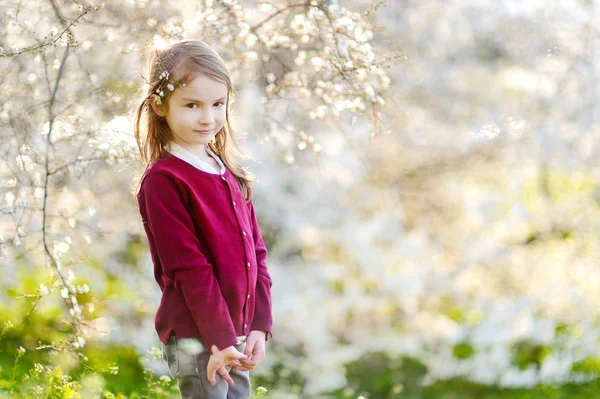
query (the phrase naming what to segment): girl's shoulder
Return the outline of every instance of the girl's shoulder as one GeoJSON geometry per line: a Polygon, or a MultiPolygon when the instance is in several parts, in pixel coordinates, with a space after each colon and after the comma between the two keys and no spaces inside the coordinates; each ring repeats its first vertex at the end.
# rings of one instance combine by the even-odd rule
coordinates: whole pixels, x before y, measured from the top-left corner
{"type": "Polygon", "coordinates": [[[180,166],[174,157],[167,155],[151,163],[146,169],[141,178],[140,185],[140,193],[148,180],[152,181],[161,179],[152,178],[148,179],[151,176],[155,177],[159,175],[165,176],[174,182],[180,181],[185,179],[185,174],[181,170],[180,166]]]}

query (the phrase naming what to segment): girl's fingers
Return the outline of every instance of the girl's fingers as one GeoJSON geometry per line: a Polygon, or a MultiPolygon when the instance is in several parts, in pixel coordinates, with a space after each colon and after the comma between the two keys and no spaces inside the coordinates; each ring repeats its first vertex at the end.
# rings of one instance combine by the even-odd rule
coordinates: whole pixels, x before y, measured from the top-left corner
{"type": "Polygon", "coordinates": [[[252,360],[248,359],[240,359],[241,365],[241,366],[234,365],[234,367],[238,370],[245,371],[254,369],[258,364],[258,361],[257,361],[253,359],[252,360]]]}
{"type": "Polygon", "coordinates": [[[224,366],[221,366],[217,371],[226,382],[230,385],[234,385],[234,381],[233,380],[227,371],[224,366]]]}

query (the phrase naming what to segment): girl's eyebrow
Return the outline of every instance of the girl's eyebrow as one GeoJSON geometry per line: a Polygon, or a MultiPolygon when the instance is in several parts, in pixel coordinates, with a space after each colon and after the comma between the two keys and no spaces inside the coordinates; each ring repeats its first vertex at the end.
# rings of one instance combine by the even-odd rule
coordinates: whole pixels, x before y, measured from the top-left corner
{"type": "MultiPolygon", "coordinates": [[[[199,100],[192,98],[182,98],[182,101],[191,101],[193,102],[204,103],[200,100],[199,100]]],[[[226,100],[226,96],[224,96],[220,98],[214,101],[214,102],[218,101],[222,101],[226,100]]]]}

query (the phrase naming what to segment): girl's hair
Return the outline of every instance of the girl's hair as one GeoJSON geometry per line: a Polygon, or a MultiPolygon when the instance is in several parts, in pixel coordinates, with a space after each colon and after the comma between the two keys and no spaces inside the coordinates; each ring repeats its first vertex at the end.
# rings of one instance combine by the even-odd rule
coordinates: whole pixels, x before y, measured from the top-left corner
{"type": "MultiPolygon", "coordinates": [[[[134,131],[142,162],[147,168],[153,163],[160,159],[169,141],[174,138],[165,118],[159,116],[150,104],[156,94],[157,89],[162,88],[162,96],[160,102],[168,113],[168,102],[173,90],[168,90],[165,84],[164,76],[177,85],[188,84],[199,74],[204,74],[213,79],[227,85],[226,115],[226,122],[207,146],[215,152],[235,176],[246,201],[251,200],[252,190],[251,184],[255,177],[242,166],[234,162],[234,158],[246,159],[250,158],[241,148],[229,120],[229,106],[233,101],[233,87],[229,73],[223,60],[209,45],[199,40],[191,40],[187,39],[175,42],[160,50],[151,45],[146,49],[146,60],[143,77],[146,81],[148,88],[143,94],[143,101],[136,110],[134,118],[135,122],[134,131]]],[[[139,177],[135,193],[139,190],[143,173],[139,177]]]]}

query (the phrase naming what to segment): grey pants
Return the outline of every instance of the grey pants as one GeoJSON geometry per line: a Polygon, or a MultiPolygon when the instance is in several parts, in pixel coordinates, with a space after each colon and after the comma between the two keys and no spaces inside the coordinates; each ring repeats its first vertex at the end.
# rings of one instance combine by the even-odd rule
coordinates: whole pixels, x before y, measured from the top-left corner
{"type": "MultiPolygon", "coordinates": [[[[163,359],[167,362],[171,376],[177,381],[182,399],[249,399],[251,390],[249,371],[239,371],[228,365],[224,366],[235,383],[231,387],[216,371],[215,376],[215,385],[211,386],[208,380],[207,369],[210,353],[197,338],[177,338],[172,334],[167,345],[162,344],[163,359]]],[[[238,351],[243,353],[247,343],[243,342],[235,347],[238,351]]]]}

